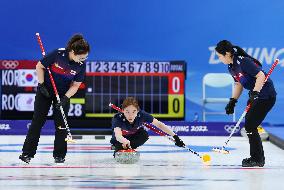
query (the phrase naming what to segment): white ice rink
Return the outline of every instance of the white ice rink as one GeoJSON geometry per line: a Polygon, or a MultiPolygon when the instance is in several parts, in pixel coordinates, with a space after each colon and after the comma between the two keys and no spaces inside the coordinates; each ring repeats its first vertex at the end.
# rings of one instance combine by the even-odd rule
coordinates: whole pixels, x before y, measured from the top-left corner
{"type": "Polygon", "coordinates": [[[116,163],[112,156],[112,152],[109,145],[109,136],[104,140],[96,140],[91,137],[81,140],[77,140],[77,144],[69,144],[68,152],[65,165],[60,166],[53,164],[52,152],[54,136],[45,136],[41,137],[38,151],[35,157],[28,166],[23,164],[18,160],[25,137],[23,136],[0,136],[0,190],[26,189],[41,190],[51,189],[56,190],[91,189],[173,189],[223,190],[259,190],[282,189],[284,177],[284,151],[269,142],[264,142],[264,146],[266,159],[266,164],[264,168],[241,168],[241,160],[249,155],[249,150],[248,141],[242,137],[233,137],[229,143],[229,147],[232,148],[231,154],[227,155],[218,154],[210,151],[212,147],[219,146],[225,141],[226,137],[181,137],[193,149],[202,154],[209,153],[212,160],[209,166],[204,165],[198,157],[191,153],[175,147],[163,137],[150,137],[150,140],[142,147],[138,149],[141,153],[140,160],[137,164],[129,165],[116,163]]]}

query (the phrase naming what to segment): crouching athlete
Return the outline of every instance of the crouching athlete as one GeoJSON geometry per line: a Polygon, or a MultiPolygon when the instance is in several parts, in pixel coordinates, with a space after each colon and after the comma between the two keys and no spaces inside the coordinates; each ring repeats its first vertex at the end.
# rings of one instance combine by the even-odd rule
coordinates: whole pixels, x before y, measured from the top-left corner
{"type": "Polygon", "coordinates": [[[144,122],[150,123],[160,129],[167,134],[171,135],[174,138],[176,146],[183,147],[185,146],[184,142],[180,139],[178,135],[173,132],[170,128],[163,123],[156,119],[148,113],[144,111],[139,109],[138,101],[132,97],[128,97],[123,101],[122,108],[122,113],[115,114],[112,120],[112,124],[113,134],[110,142],[112,145],[112,149],[115,149],[114,155],[118,151],[125,149],[135,149],[140,146],[144,144],[149,138],[149,136],[143,125],[144,122]]]}

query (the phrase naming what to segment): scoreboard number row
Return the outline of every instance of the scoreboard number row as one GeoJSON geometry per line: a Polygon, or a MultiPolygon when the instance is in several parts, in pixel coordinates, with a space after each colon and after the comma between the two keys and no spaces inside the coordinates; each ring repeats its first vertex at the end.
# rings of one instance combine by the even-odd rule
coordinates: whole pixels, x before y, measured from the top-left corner
{"type": "Polygon", "coordinates": [[[109,62],[99,61],[97,62],[87,62],[86,69],[87,72],[106,73],[169,73],[170,71],[170,62],[109,62]]]}

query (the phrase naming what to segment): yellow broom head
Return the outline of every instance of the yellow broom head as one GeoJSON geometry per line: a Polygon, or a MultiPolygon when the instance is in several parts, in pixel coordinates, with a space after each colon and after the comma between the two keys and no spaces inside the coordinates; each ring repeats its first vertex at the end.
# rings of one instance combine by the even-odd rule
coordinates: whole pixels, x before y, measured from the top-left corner
{"type": "Polygon", "coordinates": [[[202,159],[205,164],[209,164],[211,160],[211,159],[210,155],[206,154],[205,153],[202,157],[202,159]]]}

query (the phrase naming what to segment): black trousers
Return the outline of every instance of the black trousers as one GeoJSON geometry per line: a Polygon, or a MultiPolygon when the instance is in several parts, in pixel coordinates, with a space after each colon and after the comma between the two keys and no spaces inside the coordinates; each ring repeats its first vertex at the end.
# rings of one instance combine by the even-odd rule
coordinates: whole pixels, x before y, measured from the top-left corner
{"type": "MultiPolygon", "coordinates": [[[[64,158],[66,156],[67,150],[67,143],[65,140],[67,133],[65,129],[58,129],[59,126],[65,128],[64,122],[60,110],[56,109],[55,107],[55,103],[57,103],[56,99],[54,96],[51,98],[47,98],[42,95],[39,91],[37,91],[35,99],[34,107],[34,111],[32,121],[30,126],[22,149],[23,153],[33,157],[36,153],[37,148],[40,136],[41,130],[46,121],[48,112],[53,101],[53,116],[55,127],[55,135],[54,146],[53,157],[60,157],[64,158]]],[[[66,116],[67,117],[69,109],[70,104],[69,103],[63,108],[66,116]]]]}
{"type": "Polygon", "coordinates": [[[255,102],[254,102],[252,106],[246,115],[245,120],[245,129],[246,129],[249,140],[250,148],[250,155],[254,160],[258,161],[262,161],[264,158],[264,152],[261,139],[259,134],[257,128],[262,122],[265,118],[267,114],[275,104],[276,98],[272,97],[274,98],[266,99],[259,99],[255,102]]]}
{"type": "MultiPolygon", "coordinates": [[[[124,137],[130,141],[131,148],[134,149],[135,149],[140,146],[144,144],[149,138],[149,136],[147,132],[142,128],[140,128],[135,134],[127,136],[124,137]]],[[[115,140],[111,142],[115,147],[115,151],[118,151],[123,149],[122,145],[123,144],[118,141],[115,140]]]]}

